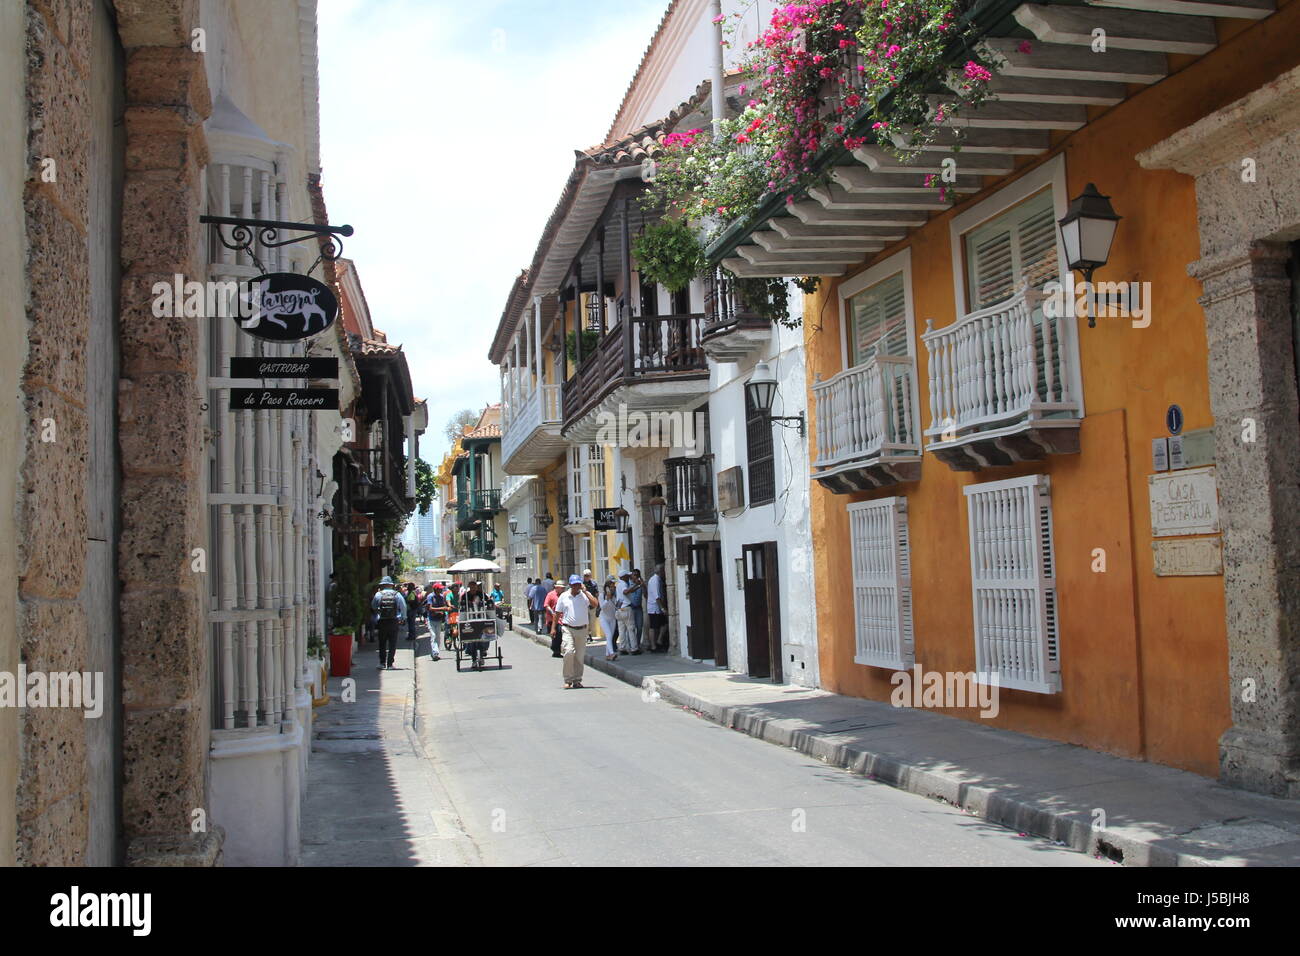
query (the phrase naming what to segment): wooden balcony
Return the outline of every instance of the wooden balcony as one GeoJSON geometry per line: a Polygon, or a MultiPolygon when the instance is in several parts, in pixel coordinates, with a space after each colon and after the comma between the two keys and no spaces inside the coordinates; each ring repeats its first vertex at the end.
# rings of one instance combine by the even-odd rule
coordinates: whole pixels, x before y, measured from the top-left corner
{"type": "Polygon", "coordinates": [[[667,493],[665,513],[665,522],[671,526],[716,524],[717,516],[713,488],[713,455],[665,459],[667,493]]]}
{"type": "Polygon", "coordinates": [[[410,513],[414,507],[414,502],[405,496],[406,482],[405,466],[400,459],[381,448],[368,449],[352,449],[353,459],[358,462],[360,474],[353,486],[353,506],[355,511],[376,519],[394,519],[410,513]]]}
{"type": "Polygon", "coordinates": [[[867,362],[844,370],[828,380],[812,385],[816,411],[816,454],[812,467],[812,477],[833,493],[849,493],[919,479],[921,452],[914,405],[915,367],[911,357],[875,356],[867,362]]]}
{"type": "Polygon", "coordinates": [[[707,397],[709,373],[706,354],[701,343],[704,315],[696,314],[627,318],[601,338],[594,353],[584,356],[575,374],[562,384],[563,435],[568,442],[588,442],[596,440],[602,421],[601,412],[616,416],[620,409],[668,411],[692,409],[707,397]]]}
{"type": "Polygon", "coordinates": [[[768,342],[772,329],[772,322],[757,312],[752,306],[737,295],[732,278],[720,268],[716,268],[704,279],[705,295],[705,321],[702,333],[702,345],[710,358],[718,362],[735,362],[768,342]]]}
{"type": "Polygon", "coordinates": [[[1023,289],[1012,298],[969,315],[947,327],[934,331],[929,320],[923,338],[930,355],[929,367],[931,424],[925,431],[927,449],[955,470],[964,471],[1045,458],[1050,453],[1078,453],[1080,413],[1077,359],[1066,316],[1048,316],[1041,307],[1045,298],[1035,290],[1023,289]]]}
{"type": "Polygon", "coordinates": [[[568,445],[560,435],[561,423],[560,385],[556,384],[543,384],[539,387],[520,386],[508,400],[509,415],[503,433],[501,452],[503,470],[509,475],[526,475],[533,474],[547,467],[568,445]]]}

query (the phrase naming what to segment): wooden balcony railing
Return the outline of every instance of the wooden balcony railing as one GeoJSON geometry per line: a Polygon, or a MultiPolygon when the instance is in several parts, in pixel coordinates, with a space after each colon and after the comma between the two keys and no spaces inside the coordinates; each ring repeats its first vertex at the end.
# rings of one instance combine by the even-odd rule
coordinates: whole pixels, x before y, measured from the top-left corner
{"type": "Polygon", "coordinates": [[[877,356],[864,363],[845,370],[826,381],[814,384],[812,389],[816,405],[816,456],[813,463],[816,469],[834,468],[848,462],[867,463],[872,460],[902,455],[915,456],[921,454],[913,407],[914,362],[910,357],[877,356]]]}
{"type": "Polygon", "coordinates": [[[716,521],[716,509],[714,500],[712,475],[713,455],[705,455],[700,457],[671,458],[665,460],[667,493],[666,516],[669,524],[692,523],[712,523],[716,521]]]}
{"type": "Polygon", "coordinates": [[[501,489],[480,489],[473,492],[473,508],[476,512],[492,514],[501,510],[501,489]]]}
{"type": "Polygon", "coordinates": [[[563,383],[561,391],[563,418],[567,422],[579,417],[617,384],[673,378],[685,374],[707,374],[707,359],[701,344],[703,314],[690,314],[647,317],[632,317],[620,323],[608,334],[601,338],[595,352],[584,356],[576,374],[563,383]]]}
{"type": "Polygon", "coordinates": [[[952,444],[977,438],[983,433],[1050,417],[1078,418],[1079,404],[1072,390],[1077,370],[1072,348],[1063,336],[1066,319],[1046,315],[1040,307],[1044,296],[1032,289],[1023,289],[1010,299],[973,313],[943,329],[934,330],[929,321],[922,337],[930,354],[929,367],[931,422],[925,432],[928,446],[952,444]]]}

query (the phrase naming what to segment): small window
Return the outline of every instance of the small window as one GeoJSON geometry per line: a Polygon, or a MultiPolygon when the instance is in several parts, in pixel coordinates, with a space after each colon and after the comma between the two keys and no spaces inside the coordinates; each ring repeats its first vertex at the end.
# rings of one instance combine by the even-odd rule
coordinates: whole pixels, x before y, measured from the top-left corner
{"type": "Polygon", "coordinates": [[[964,235],[964,244],[967,284],[968,311],[977,311],[1011,297],[1025,280],[1034,288],[1040,288],[1047,282],[1058,277],[1056,242],[1057,227],[1051,188],[1048,187],[964,235]]]}
{"type": "Polygon", "coordinates": [[[879,355],[906,357],[909,353],[909,340],[907,328],[906,299],[903,274],[899,273],[853,296],[845,302],[848,319],[849,359],[852,366],[862,365],[879,355]]]}
{"type": "Polygon", "coordinates": [[[751,407],[747,400],[746,411],[747,453],[750,489],[750,506],[757,506],[772,503],[775,497],[774,455],[771,421],[751,407]]]}
{"type": "Polygon", "coordinates": [[[603,447],[598,444],[589,444],[587,448],[587,452],[589,504],[588,514],[594,515],[595,508],[605,508],[606,482],[606,468],[603,453],[603,447]]]}

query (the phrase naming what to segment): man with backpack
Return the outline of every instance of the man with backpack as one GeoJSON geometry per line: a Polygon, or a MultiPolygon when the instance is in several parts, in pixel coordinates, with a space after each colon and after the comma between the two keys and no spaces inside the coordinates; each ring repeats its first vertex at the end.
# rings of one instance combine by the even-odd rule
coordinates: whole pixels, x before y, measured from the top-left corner
{"type": "Polygon", "coordinates": [[[389,576],[384,576],[381,580],[379,588],[372,600],[371,605],[378,638],[379,669],[393,669],[399,630],[406,620],[408,612],[406,601],[389,576]]]}
{"type": "Polygon", "coordinates": [[[442,643],[445,633],[447,615],[451,606],[447,598],[442,582],[434,582],[431,586],[425,601],[428,623],[430,631],[431,653],[433,660],[439,660],[442,643]]]}

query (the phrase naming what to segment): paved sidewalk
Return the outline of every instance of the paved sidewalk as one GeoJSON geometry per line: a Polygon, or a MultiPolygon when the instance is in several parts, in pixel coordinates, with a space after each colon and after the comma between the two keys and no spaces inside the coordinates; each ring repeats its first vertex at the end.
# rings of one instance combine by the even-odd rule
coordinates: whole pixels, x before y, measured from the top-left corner
{"type": "MultiPolygon", "coordinates": [[[[645,654],[606,662],[604,642],[588,644],[585,664],[720,724],[920,795],[943,800],[989,821],[1048,838],[1081,851],[1134,865],[1186,866],[1300,865],[1300,803],[1227,788],[1208,778],[1156,764],[1105,755],[1084,748],[988,727],[935,713],[760,680],[663,654],[645,654]],[[1104,811],[1104,828],[1093,829],[1096,810],[1104,811]]],[[[550,640],[516,621],[515,629],[545,645],[550,640]]]]}
{"type": "Polygon", "coordinates": [[[302,826],[300,866],[448,866],[479,865],[478,853],[436,774],[420,741],[416,719],[415,660],[429,655],[428,629],[421,628],[421,640],[399,642],[394,671],[377,669],[377,648],[373,642],[353,654],[351,678],[355,683],[355,702],[344,700],[344,678],[332,677],[328,680],[329,703],[315,709],[302,826]]]}

